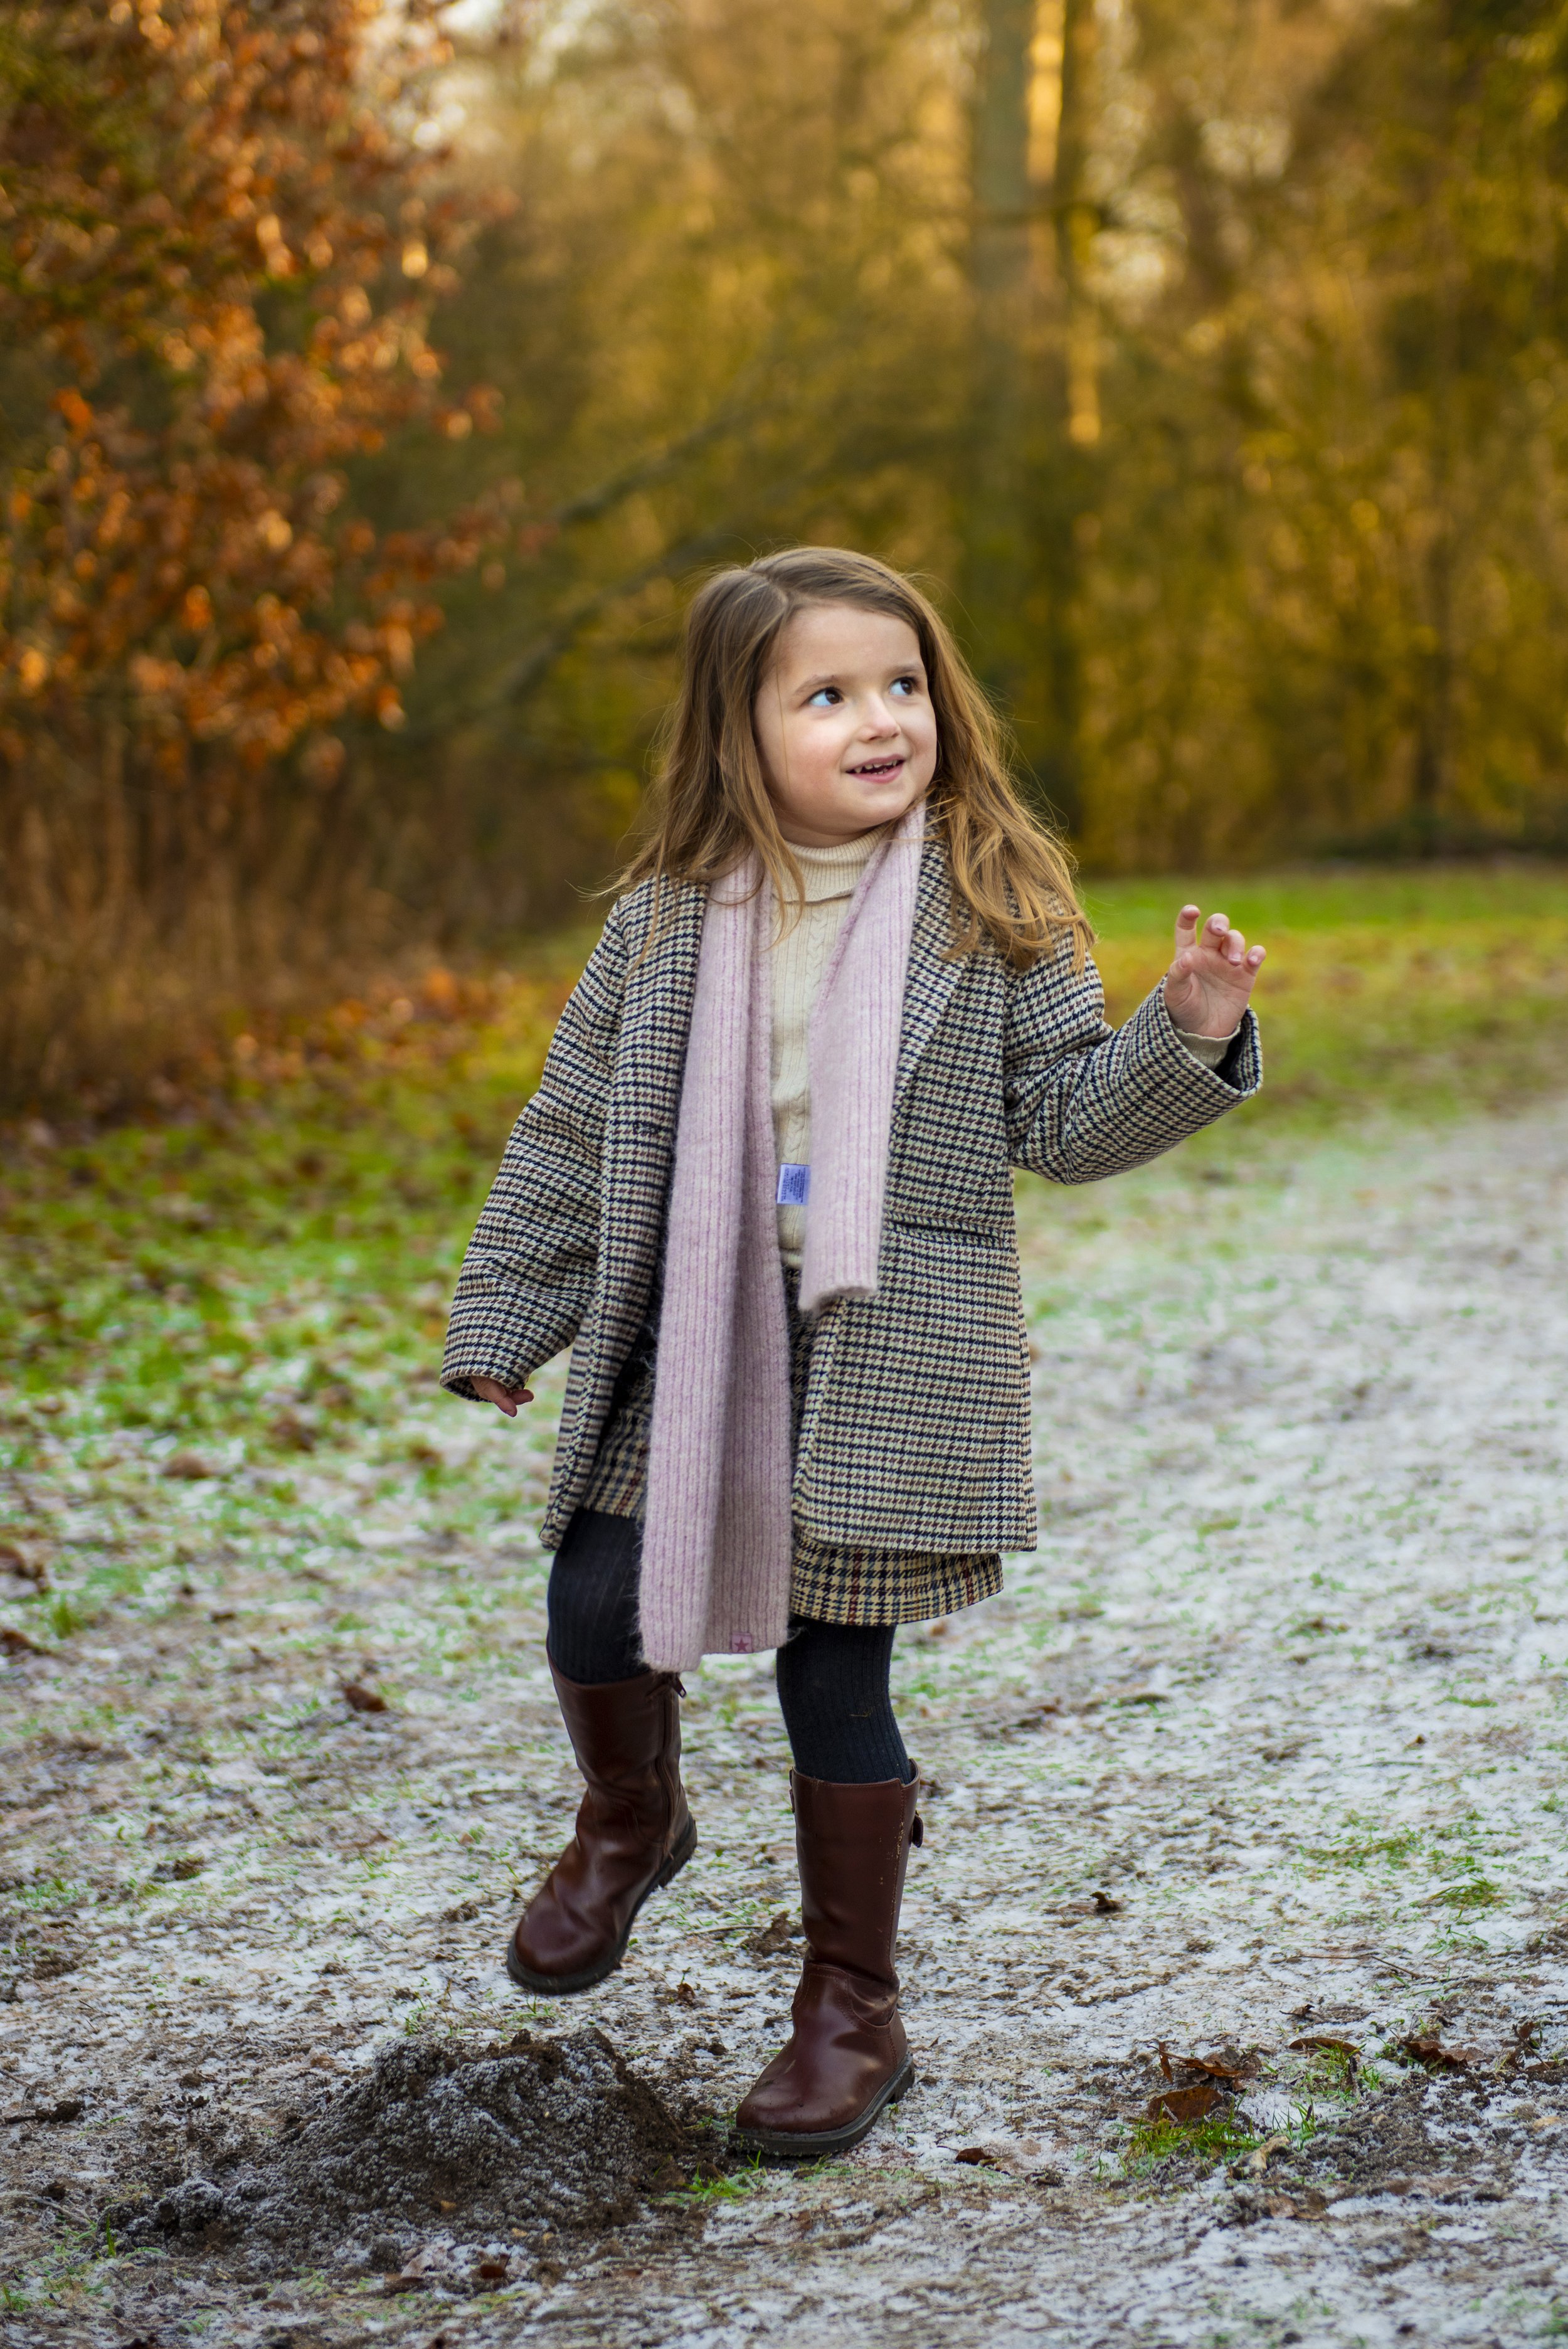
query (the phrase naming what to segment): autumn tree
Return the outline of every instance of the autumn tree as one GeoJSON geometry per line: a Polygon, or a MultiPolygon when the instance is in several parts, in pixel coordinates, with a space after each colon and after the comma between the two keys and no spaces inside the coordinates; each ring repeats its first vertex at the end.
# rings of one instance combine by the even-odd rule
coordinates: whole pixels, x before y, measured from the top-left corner
{"type": "Polygon", "coordinates": [[[396,730],[417,647],[441,622],[434,585],[470,562],[490,525],[475,510],[378,531],[356,490],[364,469],[418,429],[459,439],[490,420],[483,393],[453,400],[427,334],[433,300],[449,289],[465,222],[430,186],[441,159],[420,143],[419,87],[443,60],[438,6],[417,0],[396,20],[371,0],[57,0],[0,8],[0,450],[5,475],[0,558],[0,821],[7,845],[0,898],[11,1096],[92,1076],[188,1004],[253,986],[344,922],[354,890],[370,875],[350,747],[356,730],[396,730]]]}

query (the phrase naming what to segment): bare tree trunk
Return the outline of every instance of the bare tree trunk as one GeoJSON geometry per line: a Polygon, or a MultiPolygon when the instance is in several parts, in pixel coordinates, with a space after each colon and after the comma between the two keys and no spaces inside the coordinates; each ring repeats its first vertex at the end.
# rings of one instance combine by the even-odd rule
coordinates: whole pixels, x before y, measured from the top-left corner
{"type": "Polygon", "coordinates": [[[1050,410],[1040,501],[1039,566],[1043,589],[1043,713],[1034,756],[1044,794],[1069,827],[1077,823],[1081,803],[1080,749],[1082,713],[1081,601],[1083,562],[1099,535],[1097,469],[1088,456],[1100,440],[1099,320],[1086,279],[1096,220],[1087,186],[1097,35],[1093,0],[1061,0],[1061,48],[1058,113],[1050,191],[1056,275],[1050,410]]]}
{"type": "Polygon", "coordinates": [[[1088,136],[1098,32],[1092,0],[1063,0],[1060,103],[1052,197],[1057,260],[1065,316],[1066,428],[1068,440],[1077,447],[1092,448],[1100,438],[1098,319],[1087,283],[1088,267],[1096,222],[1088,187],[1088,136]]]}
{"type": "Polygon", "coordinates": [[[1036,656],[1026,608],[1034,571],[1028,448],[1031,428],[1030,349],[1032,297],[1031,222],[1035,201],[1029,166],[1030,94],[1035,0],[982,0],[983,41],[974,102],[972,166],[973,219],[969,264],[975,320],[965,523],[965,600],[979,672],[1007,715],[1016,716],[1036,656]]]}
{"type": "Polygon", "coordinates": [[[1054,160],[1047,190],[1031,174],[1030,154],[1036,0],[982,0],[984,42],[975,98],[973,163],[974,222],[970,267],[975,316],[967,524],[966,602],[982,677],[1016,724],[1025,761],[1041,794],[1070,825],[1078,815],[1080,707],[1078,614],[1080,561],[1095,533],[1093,450],[1100,437],[1098,328],[1087,269],[1096,222],[1087,181],[1097,39],[1093,0],[1059,0],[1062,48],[1054,160]],[[1038,277],[1055,271],[1048,311],[1038,277]],[[1035,223],[1049,219],[1053,234],[1036,236],[1035,223]]]}

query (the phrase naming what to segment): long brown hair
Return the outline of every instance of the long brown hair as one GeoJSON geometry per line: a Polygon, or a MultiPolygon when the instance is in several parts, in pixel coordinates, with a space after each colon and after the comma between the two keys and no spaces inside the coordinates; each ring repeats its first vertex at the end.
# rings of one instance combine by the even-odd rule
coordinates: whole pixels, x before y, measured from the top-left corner
{"type": "Polygon", "coordinates": [[[717,573],[701,586],[687,613],[682,687],[664,725],[648,838],[620,879],[622,888],[651,877],[707,885],[731,871],[755,848],[782,906],[800,900],[801,872],[781,833],[767,790],[752,719],[756,698],[787,622],[802,607],[850,604],[903,620],[918,639],[936,719],[938,758],[928,798],[928,822],[944,839],[954,889],[954,954],[969,954],[986,937],[1011,966],[1022,968],[1069,941],[1076,968],[1094,933],[1077,901],[1067,847],[1022,799],[1011,772],[1006,733],[934,605],[909,579],[872,556],[836,548],[799,547],[717,573]]]}

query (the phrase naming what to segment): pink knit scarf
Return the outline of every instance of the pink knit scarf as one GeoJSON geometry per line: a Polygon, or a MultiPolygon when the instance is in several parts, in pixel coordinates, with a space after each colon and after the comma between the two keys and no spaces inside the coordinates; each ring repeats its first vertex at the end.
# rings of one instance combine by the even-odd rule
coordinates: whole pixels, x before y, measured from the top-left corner
{"type": "MultiPolygon", "coordinates": [[[[679,1111],[658,1343],[641,1579],[644,1657],[652,1670],[685,1671],[707,1652],[750,1652],[778,1646],[786,1637],[792,1549],[789,1344],[776,1215],[777,1172],[770,1098],[772,892],[755,860],[709,890],[679,1111]]],[[[902,1009],[918,884],[923,806],[918,802],[872,855],[843,922],[811,1016],[809,1043],[812,1162],[799,1303],[809,1312],[835,1298],[875,1295],[902,1009]]]]}

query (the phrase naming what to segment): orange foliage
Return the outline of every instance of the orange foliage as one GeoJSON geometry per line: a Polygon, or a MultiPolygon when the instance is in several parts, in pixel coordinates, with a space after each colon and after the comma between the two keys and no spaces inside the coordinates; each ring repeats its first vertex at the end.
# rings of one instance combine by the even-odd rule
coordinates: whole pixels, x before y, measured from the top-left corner
{"type": "Polygon", "coordinates": [[[427,531],[381,534],[355,508],[347,469],[419,421],[459,433],[490,419],[487,395],[448,400],[427,335],[431,301],[456,282],[450,263],[465,224],[427,190],[431,160],[392,125],[413,81],[441,62],[440,0],[416,0],[394,23],[378,0],[56,0],[8,13],[21,41],[5,60],[13,101],[0,131],[0,344],[33,355],[45,376],[37,435],[10,472],[0,525],[0,748],[14,764],[71,713],[112,717],[150,780],[166,787],[207,781],[219,797],[294,753],[305,787],[330,791],[345,763],[335,724],[356,713],[393,730],[404,722],[399,681],[441,616],[431,583],[470,563],[489,536],[487,517],[472,511],[427,531]]]}

